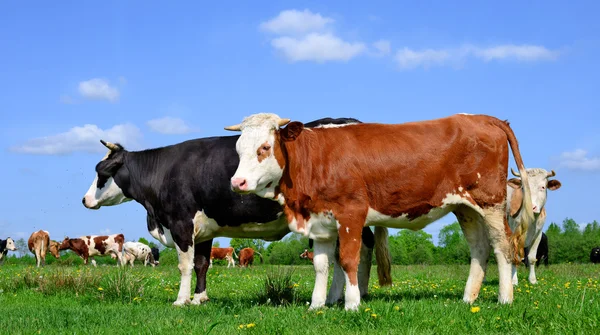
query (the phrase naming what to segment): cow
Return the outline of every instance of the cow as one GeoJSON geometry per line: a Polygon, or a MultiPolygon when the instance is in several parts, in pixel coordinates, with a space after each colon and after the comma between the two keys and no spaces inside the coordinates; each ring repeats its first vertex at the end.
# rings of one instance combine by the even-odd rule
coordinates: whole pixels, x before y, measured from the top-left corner
{"type": "Polygon", "coordinates": [[[45,265],[45,260],[47,252],[50,251],[53,256],[57,259],[60,257],[59,249],[58,248],[60,244],[58,242],[50,240],[49,233],[48,231],[40,230],[31,234],[28,240],[28,247],[30,251],[35,255],[36,261],[36,266],[39,267],[42,265],[45,265]]]}
{"type": "Polygon", "coordinates": [[[291,230],[314,239],[314,265],[316,276],[310,309],[321,308],[325,303],[329,258],[334,255],[335,243],[339,238],[339,261],[346,278],[345,309],[357,311],[360,304],[357,274],[361,245],[359,241],[362,228],[370,225],[418,230],[451,212],[455,214],[471,249],[471,266],[463,298],[466,303],[473,303],[479,294],[491,245],[496,256],[499,270],[499,303],[512,303],[511,262],[519,264],[526,241],[527,225],[533,217],[528,179],[515,135],[507,122],[488,115],[455,115],[434,120],[396,124],[362,123],[324,127],[305,128],[303,124],[266,112],[246,117],[241,124],[225,127],[231,131],[241,131],[236,147],[240,162],[231,180],[231,189],[240,194],[253,193],[281,204],[291,230]],[[517,228],[512,231],[508,226],[505,211],[509,145],[523,181],[523,206],[525,215],[517,228]]]}
{"type": "Polygon", "coordinates": [[[309,252],[308,249],[305,249],[304,251],[299,257],[303,259],[307,259],[311,261],[311,263],[313,262],[314,252],[309,252]]]}
{"type": "MultiPolygon", "coordinates": [[[[536,256],[536,263],[540,263],[543,261],[545,266],[548,266],[548,242],[547,235],[542,232],[541,239],[537,249],[536,256]]],[[[533,252],[533,251],[526,247],[525,247],[524,251],[525,257],[523,263],[529,268],[530,264],[528,255],[533,252]]]]}
{"type": "Polygon", "coordinates": [[[600,247],[595,247],[591,250],[590,257],[590,261],[595,264],[598,263],[600,263],[600,247]]]}
{"type": "Polygon", "coordinates": [[[8,251],[16,251],[17,249],[14,240],[10,237],[9,237],[5,240],[0,239],[0,264],[2,264],[7,255],[8,251]]]}
{"type": "Polygon", "coordinates": [[[214,248],[211,248],[209,269],[210,268],[212,267],[212,260],[214,259],[223,260],[223,259],[227,260],[227,268],[231,267],[229,266],[235,267],[235,260],[233,259],[234,255],[237,259],[238,258],[237,254],[236,254],[234,249],[232,247],[228,247],[224,248],[212,247],[214,248]]]}
{"type": "MultiPolygon", "coordinates": [[[[527,173],[531,195],[532,208],[534,216],[529,223],[528,236],[527,240],[532,242],[524,246],[529,249],[529,253],[525,253],[529,267],[529,281],[532,285],[537,283],[535,272],[535,264],[537,260],[537,250],[542,238],[542,233],[546,218],[546,203],[548,190],[554,191],[561,187],[560,181],[556,179],[550,179],[557,174],[553,171],[549,172],[541,168],[528,168],[527,173]]],[[[507,200],[506,213],[510,228],[514,230],[518,226],[522,216],[525,215],[521,208],[523,195],[521,186],[522,182],[518,173],[511,169],[516,178],[509,179],[507,183],[507,200]]],[[[518,285],[517,270],[516,265],[512,265],[512,281],[513,285],[518,285]]]]}
{"type": "Polygon", "coordinates": [[[240,267],[248,267],[248,266],[253,264],[254,257],[254,253],[258,254],[259,255],[261,264],[263,263],[263,259],[262,254],[257,251],[255,251],[251,248],[248,247],[241,250],[240,249],[239,262],[240,267]]]}
{"type": "Polygon", "coordinates": [[[91,258],[91,262],[93,266],[97,266],[94,257],[97,256],[108,255],[115,256],[117,260],[117,266],[123,265],[122,255],[124,240],[124,234],[113,234],[111,235],[92,235],[82,236],[78,238],[73,238],[65,237],[59,247],[59,250],[63,250],[70,249],[83,259],[84,264],[88,265],[88,259],[91,258]]]}
{"type": "MultiPolygon", "coordinates": [[[[208,269],[213,238],[222,236],[226,237],[257,238],[269,241],[279,240],[290,232],[286,216],[282,214],[282,207],[278,204],[254,195],[241,195],[231,191],[229,178],[234,173],[238,163],[235,146],[238,136],[226,136],[197,139],[163,147],[140,151],[128,151],[120,144],[100,141],[109,151],[95,167],[96,177],[81,201],[86,208],[96,210],[104,206],[112,206],[135,200],[147,210],[147,227],[150,234],[164,245],[177,249],[181,278],[179,292],[173,305],[200,304],[209,300],[206,290],[206,273],[208,269]],[[197,278],[193,298],[190,302],[191,273],[193,268],[197,278]]],[[[386,270],[388,277],[391,270],[384,257],[377,257],[378,267],[386,270]]],[[[376,238],[375,250],[387,248],[387,239],[376,238]]],[[[368,273],[363,272],[360,277],[366,288],[368,283],[368,273]]],[[[342,293],[330,291],[331,300],[336,301],[342,293]]],[[[316,120],[312,124],[320,124],[321,120],[316,120]]]]}
{"type": "Polygon", "coordinates": [[[160,255],[159,250],[158,248],[153,246],[152,248],[151,246],[151,252],[155,261],[155,265],[159,265],[159,259],[160,255]]]}
{"type": "Polygon", "coordinates": [[[122,257],[123,265],[130,264],[132,268],[134,265],[134,261],[137,260],[142,261],[145,267],[149,264],[153,267],[156,265],[155,259],[150,247],[143,243],[130,241],[123,244],[123,259],[122,257]]]}

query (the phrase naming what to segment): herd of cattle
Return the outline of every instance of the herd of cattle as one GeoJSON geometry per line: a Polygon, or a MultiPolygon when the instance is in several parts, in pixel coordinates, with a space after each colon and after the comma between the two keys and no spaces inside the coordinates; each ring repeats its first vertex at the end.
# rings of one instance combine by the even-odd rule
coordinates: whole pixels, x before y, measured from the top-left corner
{"type": "MultiPolygon", "coordinates": [[[[345,309],[357,310],[361,299],[367,292],[372,252],[375,252],[380,285],[391,285],[390,255],[387,243],[388,228],[419,230],[449,213],[455,214],[470,247],[471,263],[463,300],[471,304],[478,296],[486,272],[490,250],[494,250],[499,270],[499,303],[513,303],[513,285],[518,285],[516,267],[524,260],[530,267],[529,282],[536,283],[534,266],[544,252],[547,265],[547,240],[542,232],[545,223],[547,190],[557,190],[561,185],[553,172],[538,168],[526,169],[514,134],[508,122],[486,115],[459,114],[434,120],[396,124],[363,123],[351,118],[326,118],[303,124],[262,112],[248,117],[239,124],[224,128],[230,131],[240,131],[241,135],[197,139],[159,148],[129,152],[122,145],[99,140],[109,151],[95,167],[96,177],[81,201],[86,208],[94,210],[134,200],[146,208],[148,232],[164,245],[177,250],[181,278],[180,288],[174,305],[199,304],[207,301],[206,274],[214,258],[226,259],[229,267],[235,265],[233,248],[211,248],[214,237],[248,238],[275,241],[292,232],[308,237],[314,246],[313,253],[306,250],[300,257],[310,259],[314,263],[315,281],[310,309],[341,300],[345,285],[345,309]],[[516,178],[508,179],[509,151],[513,155],[518,171],[510,170],[516,178]],[[327,294],[329,265],[334,262],[333,282],[327,294]],[[193,269],[197,278],[193,299],[189,298],[193,269]],[[368,226],[375,226],[374,235],[368,226]]],[[[121,262],[142,257],[145,263],[156,264],[159,255],[127,253],[122,234],[107,236],[87,236],[55,243],[46,238],[42,244],[53,250],[71,249],[85,260],[98,254],[111,253],[121,262]]],[[[244,249],[240,254],[240,264],[252,264],[254,251],[244,249]]],[[[600,248],[595,248],[590,257],[593,262],[600,262],[600,248]]],[[[0,250],[14,248],[14,241],[7,239],[0,250]]]]}

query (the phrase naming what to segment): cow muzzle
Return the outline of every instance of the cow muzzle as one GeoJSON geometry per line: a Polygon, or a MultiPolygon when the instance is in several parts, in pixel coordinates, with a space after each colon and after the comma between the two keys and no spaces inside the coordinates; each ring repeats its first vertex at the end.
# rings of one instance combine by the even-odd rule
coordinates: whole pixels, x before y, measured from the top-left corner
{"type": "Polygon", "coordinates": [[[82,200],[82,203],[86,208],[96,210],[100,208],[100,206],[96,201],[96,205],[91,205],[89,204],[94,202],[87,199],[87,196],[84,196],[82,200]]]}
{"type": "Polygon", "coordinates": [[[246,179],[244,178],[232,178],[231,181],[231,187],[233,191],[238,192],[246,192],[248,188],[248,184],[246,179]]]}

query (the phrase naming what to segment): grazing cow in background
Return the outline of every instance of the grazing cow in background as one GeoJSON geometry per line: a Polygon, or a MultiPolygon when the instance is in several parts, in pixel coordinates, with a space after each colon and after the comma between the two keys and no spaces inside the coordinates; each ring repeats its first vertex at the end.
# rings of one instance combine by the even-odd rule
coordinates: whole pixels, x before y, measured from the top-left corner
{"type": "Polygon", "coordinates": [[[254,253],[258,254],[259,255],[261,264],[263,263],[263,259],[262,254],[261,254],[257,251],[255,251],[251,248],[245,248],[241,250],[240,249],[239,262],[240,267],[248,267],[248,266],[253,264],[254,257],[254,253]]]}
{"type": "Polygon", "coordinates": [[[319,308],[325,304],[329,260],[334,254],[336,238],[339,238],[339,262],[346,276],[345,310],[357,310],[360,302],[357,276],[361,245],[360,240],[363,227],[373,225],[418,230],[451,212],[455,213],[470,246],[472,261],[464,296],[464,302],[472,303],[479,294],[491,245],[495,253],[499,269],[499,303],[512,303],[511,262],[520,263],[527,227],[533,216],[528,180],[515,135],[507,122],[487,115],[455,115],[441,119],[392,125],[364,123],[306,129],[302,123],[283,119],[274,114],[261,113],[246,117],[241,124],[224,128],[233,131],[242,131],[236,145],[240,163],[231,180],[231,188],[240,194],[253,193],[283,204],[290,230],[314,239],[314,266],[317,274],[310,308],[319,308]],[[511,232],[506,223],[505,207],[509,152],[509,145],[523,180],[525,214],[520,225],[511,232]]]}
{"type": "Polygon", "coordinates": [[[159,250],[157,247],[151,247],[151,252],[155,261],[155,265],[159,265],[159,259],[160,255],[159,250]]]}
{"type": "Polygon", "coordinates": [[[17,249],[14,240],[10,237],[9,237],[5,240],[0,239],[0,262],[3,262],[9,250],[10,251],[16,251],[17,249]]]}
{"type": "Polygon", "coordinates": [[[90,235],[77,238],[72,238],[66,237],[60,245],[58,250],[70,249],[82,258],[85,264],[87,264],[90,257],[93,266],[97,266],[94,257],[98,256],[115,254],[117,261],[117,266],[123,265],[122,257],[122,253],[124,241],[124,234],[114,234],[112,235],[90,235]]]}
{"type": "Polygon", "coordinates": [[[598,263],[600,263],[600,247],[596,247],[592,249],[590,255],[590,261],[595,264],[598,263]]]}
{"type": "Polygon", "coordinates": [[[53,256],[58,259],[60,256],[59,250],[58,248],[60,244],[55,241],[51,241],[49,235],[48,231],[40,230],[31,234],[28,240],[28,247],[30,251],[35,255],[37,268],[41,266],[41,265],[45,265],[45,260],[47,252],[50,251],[53,256]]]}
{"type": "MultiPolygon", "coordinates": [[[[537,250],[542,238],[542,232],[544,227],[546,216],[546,203],[548,190],[558,190],[561,186],[560,180],[554,179],[549,179],[557,174],[553,170],[549,172],[541,168],[529,168],[527,171],[529,189],[531,190],[531,203],[534,216],[530,221],[527,236],[528,243],[523,247],[529,248],[529,253],[524,255],[528,258],[529,268],[529,282],[533,284],[537,283],[535,272],[535,266],[537,259],[537,250]]],[[[522,182],[518,173],[511,169],[512,173],[519,178],[512,178],[507,181],[507,200],[506,213],[509,225],[512,230],[516,229],[525,214],[522,208],[523,201],[522,182]]],[[[513,285],[518,285],[517,268],[514,264],[512,267],[512,281],[513,285]]]]}
{"type": "Polygon", "coordinates": [[[233,258],[234,254],[236,258],[238,258],[237,254],[236,254],[234,249],[232,247],[220,248],[213,247],[211,250],[210,259],[210,263],[209,267],[212,267],[212,259],[223,260],[223,259],[227,260],[227,268],[231,267],[229,266],[235,267],[235,262],[233,258]]]}
{"type": "Polygon", "coordinates": [[[156,264],[155,259],[153,255],[150,247],[143,243],[139,242],[127,242],[123,244],[123,263],[124,265],[129,263],[133,268],[135,259],[136,260],[142,261],[145,267],[149,263],[153,268],[156,264]]]}
{"type": "Polygon", "coordinates": [[[310,251],[309,253],[308,249],[305,249],[304,251],[299,257],[303,259],[307,259],[311,261],[311,263],[313,262],[314,252],[310,251]]]}
{"type": "MultiPolygon", "coordinates": [[[[537,259],[536,263],[540,263],[543,261],[545,266],[548,266],[548,241],[546,233],[542,233],[540,242],[537,249],[536,255],[536,259],[537,259]]],[[[528,255],[533,252],[526,247],[524,252],[525,256],[524,263],[528,268],[530,266],[529,259],[528,255]]]]}
{"type": "MultiPolygon", "coordinates": [[[[95,167],[96,177],[81,202],[88,209],[98,209],[104,206],[111,206],[134,200],[147,210],[147,225],[149,233],[164,245],[177,249],[181,279],[178,296],[173,305],[200,304],[209,299],[206,290],[206,272],[209,266],[212,238],[219,237],[257,238],[269,241],[279,240],[289,233],[288,223],[280,205],[269,200],[252,195],[240,195],[231,191],[230,178],[234,173],[238,163],[235,146],[238,136],[197,139],[159,148],[133,152],[125,150],[121,145],[100,141],[110,151],[95,167]],[[193,298],[190,302],[190,293],[192,270],[194,270],[197,278],[193,298]]],[[[387,245],[387,239],[376,239],[376,250],[387,245]]],[[[381,264],[385,257],[377,258],[378,266],[390,273],[391,268],[381,264]]],[[[368,275],[361,274],[361,282],[368,283],[368,275]]],[[[329,294],[335,299],[334,292],[329,294]]],[[[334,123],[327,119],[325,123],[334,123]]],[[[322,122],[318,119],[313,124],[322,122]]],[[[340,124],[347,120],[339,120],[340,124]]]]}

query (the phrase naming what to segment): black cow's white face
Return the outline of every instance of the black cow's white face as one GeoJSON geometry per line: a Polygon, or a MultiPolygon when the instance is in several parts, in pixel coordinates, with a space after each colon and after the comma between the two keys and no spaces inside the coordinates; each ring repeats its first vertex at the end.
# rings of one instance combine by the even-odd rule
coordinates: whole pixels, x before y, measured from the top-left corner
{"type": "Polygon", "coordinates": [[[17,249],[15,243],[13,239],[9,237],[6,241],[6,249],[12,251],[16,251],[17,249]]]}
{"type": "Polygon", "coordinates": [[[107,142],[101,141],[104,145],[108,147],[109,151],[105,157],[96,165],[96,176],[90,187],[84,196],[82,200],[83,205],[89,209],[98,209],[102,206],[114,206],[132,200],[126,197],[122,189],[117,184],[114,178],[117,173],[123,164],[123,159],[124,149],[118,144],[114,144],[107,142]]]}

